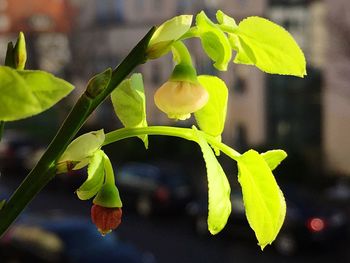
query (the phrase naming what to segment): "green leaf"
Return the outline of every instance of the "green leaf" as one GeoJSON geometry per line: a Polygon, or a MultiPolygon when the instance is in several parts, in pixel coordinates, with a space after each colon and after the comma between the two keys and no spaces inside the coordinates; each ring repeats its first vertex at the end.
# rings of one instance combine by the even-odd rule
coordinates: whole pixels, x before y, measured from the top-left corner
{"type": "MultiPolygon", "coordinates": [[[[292,75],[302,77],[306,75],[306,63],[304,55],[300,48],[293,38],[285,29],[274,23],[264,18],[253,16],[255,17],[249,17],[240,22],[236,31],[238,42],[234,46],[237,52],[234,62],[244,64],[253,64],[263,71],[268,73],[292,75]]],[[[231,39],[231,44],[237,40],[231,39]]]]}
{"type": "Polygon", "coordinates": [[[149,43],[147,53],[148,58],[154,59],[159,57],[165,54],[170,50],[172,43],[179,39],[182,36],[190,29],[192,22],[193,15],[180,15],[182,16],[177,16],[165,22],[157,28],[152,37],[149,43]]]}
{"type": "Polygon", "coordinates": [[[254,150],[250,150],[237,158],[239,171],[238,179],[242,189],[244,205],[245,205],[247,219],[251,227],[254,231],[262,250],[267,244],[270,244],[276,237],[283,223],[286,212],[286,204],[282,193],[268,165],[262,156],[254,150]]]}
{"type": "Polygon", "coordinates": [[[12,121],[32,116],[40,113],[51,107],[68,94],[74,88],[71,84],[48,73],[42,71],[22,70],[17,70],[4,66],[0,66],[0,103],[1,107],[0,116],[0,120],[7,121],[12,121]]]}
{"type": "MultiPolygon", "coordinates": [[[[114,109],[116,114],[120,120],[126,128],[147,127],[146,112],[146,100],[144,90],[143,82],[141,74],[133,74],[130,79],[124,80],[111,94],[111,98],[114,109]]],[[[147,135],[139,136],[139,138],[143,140],[146,148],[148,147],[148,139],[147,135]]]]}
{"type": "Polygon", "coordinates": [[[198,143],[201,148],[206,165],[208,182],[208,228],[211,234],[217,234],[223,229],[227,222],[229,216],[231,212],[230,190],[230,186],[226,176],[221,166],[217,160],[211,148],[208,144],[203,136],[199,131],[194,128],[195,134],[198,143]]]}
{"type": "Polygon", "coordinates": [[[206,54],[215,62],[214,65],[217,69],[223,71],[227,70],[228,63],[230,62],[232,54],[231,46],[226,36],[222,30],[207,17],[203,11],[196,16],[196,23],[199,37],[200,37],[203,48],[206,54]]]}
{"type": "Polygon", "coordinates": [[[96,195],[101,188],[104,182],[104,154],[102,150],[100,150],[96,152],[95,153],[90,160],[88,167],[88,175],[87,179],[79,188],[76,192],[80,200],[86,200],[91,198],[96,195]]]}
{"type": "Polygon", "coordinates": [[[216,18],[219,24],[227,26],[232,28],[236,28],[237,26],[237,25],[234,19],[226,14],[220,10],[218,10],[216,14],[216,18]]]}
{"type": "Polygon", "coordinates": [[[209,94],[209,99],[207,103],[204,107],[199,110],[195,112],[195,117],[199,127],[203,131],[210,135],[216,137],[221,135],[223,131],[225,123],[227,108],[228,94],[228,90],[224,81],[219,78],[214,76],[203,75],[198,77],[200,84],[206,89],[209,94]]]}
{"type": "Polygon", "coordinates": [[[287,157],[287,153],[285,151],[281,150],[271,150],[261,154],[265,161],[268,165],[271,170],[273,170],[287,157]]]}

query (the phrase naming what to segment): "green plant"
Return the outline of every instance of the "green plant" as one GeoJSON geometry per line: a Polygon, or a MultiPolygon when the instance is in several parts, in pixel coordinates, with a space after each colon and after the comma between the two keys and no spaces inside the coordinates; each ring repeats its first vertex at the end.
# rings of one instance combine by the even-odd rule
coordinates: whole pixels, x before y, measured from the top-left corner
{"type": "MultiPolygon", "coordinates": [[[[218,11],[215,23],[202,12],[197,15],[193,27],[191,15],[178,16],[165,22],[161,26],[152,28],[115,70],[108,69],[90,79],[84,92],[74,106],[39,162],[28,175],[9,200],[1,200],[0,221],[0,233],[3,234],[9,226],[35,195],[57,174],[88,166],[88,175],[86,180],[77,191],[78,197],[83,200],[93,198],[93,220],[98,226],[103,235],[120,224],[122,202],[114,178],[113,171],[109,157],[100,149],[104,146],[126,138],[138,136],[148,148],[148,136],[153,135],[173,136],[196,142],[201,148],[206,165],[208,180],[208,229],[213,234],[220,232],[224,227],[231,212],[230,185],[222,168],[215,156],[224,153],[237,162],[239,170],[238,180],[242,188],[244,202],[248,221],[255,234],[262,249],[276,238],[285,218],[286,206],[283,194],[277,184],[272,172],[287,155],[283,150],[272,150],[260,154],[253,149],[241,154],[225,144],[221,140],[226,118],[228,91],[224,82],[216,76],[197,76],[190,54],[184,43],[188,38],[199,38],[205,52],[212,61],[215,68],[224,72],[232,59],[232,50],[236,52],[234,63],[253,65],[268,73],[293,75],[303,77],[306,73],[306,63],[303,53],[288,32],[272,22],[260,17],[248,17],[237,25],[234,19],[218,11]],[[181,120],[189,118],[193,112],[198,127],[182,128],[167,126],[149,126],[146,119],[144,86],[141,74],[134,74],[127,78],[136,66],[164,55],[171,51],[175,65],[174,70],[168,81],[160,87],[155,96],[155,104],[170,118],[181,120]],[[115,112],[125,127],[106,134],[101,130],[88,133],[72,140],[91,113],[110,95],[112,100],[115,112]]],[[[21,32],[14,48],[11,42],[8,47],[5,66],[0,66],[0,102],[2,109],[0,113],[1,132],[6,121],[13,121],[32,116],[46,110],[68,94],[73,88],[71,84],[42,71],[25,70],[26,51],[23,34],[21,32]]]]}

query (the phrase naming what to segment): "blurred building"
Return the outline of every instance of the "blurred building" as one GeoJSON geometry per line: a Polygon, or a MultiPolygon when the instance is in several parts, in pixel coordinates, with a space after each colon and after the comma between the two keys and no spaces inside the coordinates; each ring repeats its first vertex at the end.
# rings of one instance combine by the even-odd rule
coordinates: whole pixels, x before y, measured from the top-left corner
{"type": "MultiPolygon", "coordinates": [[[[349,107],[346,71],[349,66],[348,45],[349,41],[347,13],[350,7],[346,0],[327,1],[317,0],[237,0],[233,1],[217,0],[39,0],[29,1],[11,0],[0,0],[0,47],[4,50],[9,39],[13,39],[20,29],[26,32],[29,50],[32,54],[29,58],[31,68],[40,68],[64,76],[78,87],[74,94],[78,96],[84,87],[88,78],[108,67],[115,67],[152,26],[160,24],[165,20],[179,14],[195,14],[202,9],[213,19],[218,8],[235,18],[237,22],[248,16],[255,15],[266,17],[284,27],[293,35],[304,51],[308,62],[308,76],[303,79],[291,77],[265,74],[253,66],[230,64],[227,72],[219,72],[213,68],[212,63],[203,52],[198,39],[187,42],[192,52],[199,74],[216,74],[225,80],[230,91],[227,121],[223,136],[225,141],[243,150],[248,147],[263,145],[280,147],[299,154],[319,170],[325,165],[332,171],[350,173],[347,155],[350,143],[346,136],[349,129],[349,107]],[[332,48],[325,52],[330,32],[332,36],[332,48]],[[327,32],[325,24],[328,20],[332,22],[332,29],[327,32]],[[323,91],[323,79],[326,75],[326,86],[323,91]],[[331,10],[328,15],[326,21],[326,10],[331,10]],[[323,163],[321,152],[325,157],[323,163]]],[[[147,111],[149,124],[173,123],[152,104],[154,91],[170,76],[173,65],[170,54],[163,58],[148,62],[146,66],[140,66],[136,71],[143,73],[148,100],[147,111]]],[[[101,106],[91,119],[91,123],[109,124],[114,128],[119,125],[108,103],[101,106]]],[[[189,120],[187,126],[194,120],[189,120]]],[[[4,51],[0,56],[4,57],[4,51]]]]}
{"type": "MultiPolygon", "coordinates": [[[[40,68],[56,74],[64,74],[65,67],[70,60],[70,51],[68,38],[67,34],[71,31],[73,10],[69,2],[65,0],[34,0],[30,1],[12,0],[0,0],[0,45],[2,50],[6,50],[7,43],[15,38],[19,31],[23,31],[26,36],[28,52],[28,62],[27,67],[32,68],[40,68]]],[[[5,52],[1,52],[0,58],[4,60],[5,52]]]]}
{"type": "Polygon", "coordinates": [[[323,136],[324,142],[323,146],[325,154],[325,161],[328,169],[335,172],[342,174],[350,175],[350,163],[349,159],[350,153],[350,140],[349,136],[350,126],[350,15],[350,2],[347,0],[326,0],[327,10],[327,20],[328,31],[327,40],[328,44],[327,53],[327,62],[325,65],[325,71],[326,83],[323,95],[323,136]]]}

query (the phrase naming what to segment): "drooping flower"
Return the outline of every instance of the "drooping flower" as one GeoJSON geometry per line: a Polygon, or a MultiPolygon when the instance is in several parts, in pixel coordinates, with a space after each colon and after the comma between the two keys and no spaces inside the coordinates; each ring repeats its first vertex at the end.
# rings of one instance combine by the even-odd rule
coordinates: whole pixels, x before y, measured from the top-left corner
{"type": "Polygon", "coordinates": [[[155,103],[159,109],[166,113],[169,118],[183,120],[190,118],[190,114],[200,109],[207,103],[208,99],[208,94],[206,90],[200,85],[184,81],[168,81],[161,86],[156,92],[154,97],[155,103]]]}
{"type": "Polygon", "coordinates": [[[95,204],[94,203],[91,209],[91,217],[92,221],[96,226],[97,227],[99,232],[103,235],[105,235],[109,233],[120,225],[121,221],[122,213],[122,209],[118,207],[113,208],[105,207],[95,204]]]}
{"type": "Polygon", "coordinates": [[[154,96],[154,100],[157,107],[162,111],[167,114],[169,118],[183,120],[188,119],[192,113],[202,108],[207,102],[209,98],[208,92],[198,82],[195,70],[192,66],[188,65],[178,64],[174,69],[173,73],[169,80],[160,87],[156,92],[154,96]]]}

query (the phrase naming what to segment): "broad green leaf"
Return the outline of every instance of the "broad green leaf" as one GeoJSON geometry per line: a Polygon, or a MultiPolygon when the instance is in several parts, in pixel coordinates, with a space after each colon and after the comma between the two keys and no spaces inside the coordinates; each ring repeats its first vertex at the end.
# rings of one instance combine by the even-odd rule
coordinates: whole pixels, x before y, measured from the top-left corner
{"type": "Polygon", "coordinates": [[[215,62],[214,65],[217,69],[223,71],[227,70],[228,63],[230,62],[232,54],[231,46],[224,32],[206,16],[202,10],[196,17],[196,23],[199,37],[200,37],[203,48],[206,54],[215,62]]]}
{"type": "Polygon", "coordinates": [[[21,119],[35,114],[40,112],[41,108],[38,100],[31,90],[28,86],[24,79],[20,76],[16,70],[4,66],[0,66],[0,103],[1,107],[0,114],[0,120],[5,121],[11,121],[21,119]]]}
{"type": "Polygon", "coordinates": [[[216,18],[219,24],[234,28],[238,27],[234,19],[226,14],[220,10],[218,10],[216,14],[216,18]]]}
{"type": "Polygon", "coordinates": [[[182,16],[177,16],[165,22],[157,28],[152,37],[149,43],[147,53],[149,58],[153,59],[161,56],[169,51],[173,42],[177,40],[182,36],[190,29],[192,22],[193,15],[180,15],[182,16]]]}
{"type": "Polygon", "coordinates": [[[268,165],[271,170],[273,170],[287,157],[287,153],[285,151],[281,150],[271,150],[261,154],[265,161],[268,165]]]}
{"type": "Polygon", "coordinates": [[[262,250],[267,244],[271,244],[276,237],[283,223],[286,212],[286,207],[283,195],[268,165],[262,156],[254,150],[250,150],[237,158],[239,172],[238,179],[242,189],[244,205],[245,205],[247,219],[251,227],[254,231],[262,250]]]}
{"type": "Polygon", "coordinates": [[[17,70],[4,66],[0,66],[0,101],[1,107],[0,116],[0,120],[7,121],[12,121],[32,116],[40,113],[51,107],[68,94],[74,88],[71,84],[46,72],[29,70],[17,70]]]}
{"type": "MultiPolygon", "coordinates": [[[[130,79],[125,80],[112,92],[111,97],[112,103],[116,114],[125,127],[129,128],[142,127],[147,127],[146,112],[146,102],[143,83],[142,76],[141,74],[133,74],[130,79]]],[[[143,140],[146,148],[148,147],[148,138],[146,134],[142,136],[138,136],[143,140]]]]}
{"type": "Polygon", "coordinates": [[[86,181],[78,188],[76,192],[80,200],[86,200],[91,198],[97,194],[97,193],[101,188],[103,184],[104,180],[104,154],[102,150],[98,150],[91,158],[88,167],[88,176],[86,181]]]}
{"type": "Polygon", "coordinates": [[[223,229],[227,222],[229,216],[231,212],[230,190],[230,186],[226,176],[221,166],[217,160],[211,148],[208,144],[203,136],[198,130],[194,129],[198,144],[201,148],[206,165],[208,182],[208,228],[211,234],[217,234],[223,229]]]}
{"type": "Polygon", "coordinates": [[[101,148],[103,143],[105,139],[105,135],[103,129],[91,132],[82,135],[73,140],[68,146],[67,148],[60,158],[59,157],[58,163],[62,162],[71,161],[75,161],[79,162],[91,157],[97,151],[101,148]]]}
{"type": "MultiPolygon", "coordinates": [[[[253,64],[263,71],[268,73],[292,75],[302,77],[306,75],[306,63],[304,55],[300,48],[293,38],[285,29],[274,23],[264,18],[253,16],[255,17],[248,17],[240,22],[236,31],[239,43],[234,44],[237,52],[234,62],[244,64],[253,64]]],[[[231,43],[237,41],[238,40],[231,40],[231,43]]]]}
{"type": "Polygon", "coordinates": [[[200,84],[206,89],[209,94],[209,99],[207,103],[204,107],[199,110],[195,112],[195,117],[197,122],[200,129],[209,134],[215,137],[220,136],[223,131],[225,123],[227,108],[228,90],[224,81],[217,77],[207,75],[203,75],[198,77],[200,84]]]}

